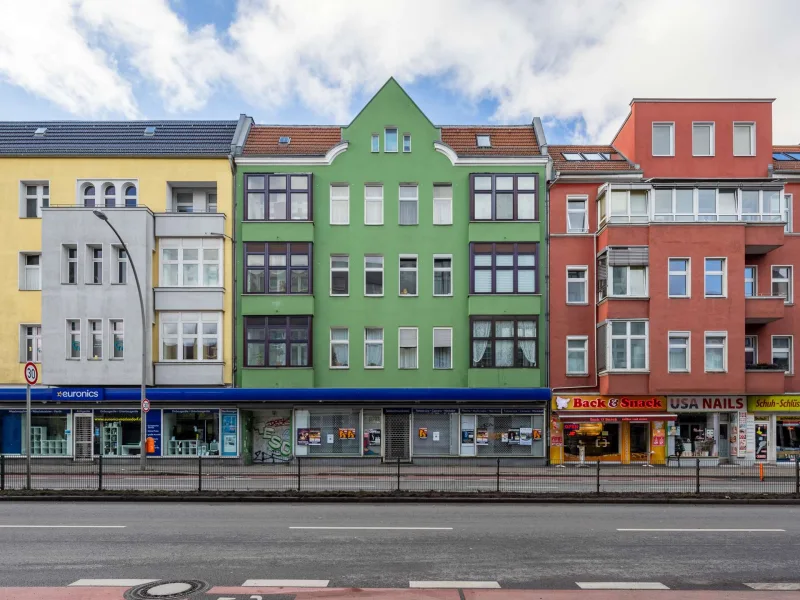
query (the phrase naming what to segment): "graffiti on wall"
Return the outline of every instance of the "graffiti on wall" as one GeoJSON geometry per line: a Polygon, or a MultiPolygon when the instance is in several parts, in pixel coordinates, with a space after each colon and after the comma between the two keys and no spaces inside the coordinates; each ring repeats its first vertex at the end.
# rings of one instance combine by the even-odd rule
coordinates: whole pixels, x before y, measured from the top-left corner
{"type": "Polygon", "coordinates": [[[260,416],[256,414],[253,423],[254,438],[253,449],[253,458],[255,462],[285,462],[291,459],[292,450],[291,429],[291,417],[260,416]]]}

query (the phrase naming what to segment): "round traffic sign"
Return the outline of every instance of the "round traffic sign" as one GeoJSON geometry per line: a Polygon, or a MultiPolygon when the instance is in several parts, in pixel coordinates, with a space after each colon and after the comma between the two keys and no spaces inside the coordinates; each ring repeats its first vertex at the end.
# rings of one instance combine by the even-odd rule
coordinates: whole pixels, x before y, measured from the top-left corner
{"type": "Polygon", "coordinates": [[[145,413],[149,412],[150,408],[150,403],[148,399],[144,399],[141,404],[142,408],[142,411],[145,413]]]}
{"type": "Polygon", "coordinates": [[[27,362],[24,367],[24,374],[26,381],[29,385],[34,385],[38,380],[38,369],[36,365],[32,362],[27,362]]]}

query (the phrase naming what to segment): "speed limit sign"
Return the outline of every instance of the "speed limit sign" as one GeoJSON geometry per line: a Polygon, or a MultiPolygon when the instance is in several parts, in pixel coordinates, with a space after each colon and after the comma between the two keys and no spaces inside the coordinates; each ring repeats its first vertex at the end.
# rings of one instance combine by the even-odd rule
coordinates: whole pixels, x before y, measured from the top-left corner
{"type": "Polygon", "coordinates": [[[30,385],[34,385],[38,380],[38,369],[33,362],[27,362],[24,367],[24,374],[26,381],[30,385]]]}

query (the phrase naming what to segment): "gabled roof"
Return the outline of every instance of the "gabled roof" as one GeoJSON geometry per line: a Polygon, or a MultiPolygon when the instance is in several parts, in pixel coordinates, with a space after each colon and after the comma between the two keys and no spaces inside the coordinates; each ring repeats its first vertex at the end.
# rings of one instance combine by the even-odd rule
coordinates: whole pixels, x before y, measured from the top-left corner
{"type": "Polygon", "coordinates": [[[255,155],[273,156],[277,155],[294,156],[325,156],[329,150],[341,143],[341,126],[291,126],[269,125],[254,125],[250,130],[244,149],[244,156],[255,155]],[[289,143],[283,144],[278,143],[283,136],[289,138],[289,143]]]}
{"type": "Polygon", "coordinates": [[[0,122],[0,156],[229,156],[238,121],[227,121],[66,121],[0,122]],[[154,128],[152,135],[145,135],[146,128],[154,128]]]}
{"type": "Polygon", "coordinates": [[[441,141],[448,146],[460,157],[499,156],[537,156],[541,154],[533,125],[518,125],[514,126],[441,126],[441,141]],[[491,143],[490,147],[477,147],[477,135],[489,135],[491,143]]]}
{"type": "MultiPolygon", "coordinates": [[[[800,173],[800,160],[777,160],[773,158],[773,170],[776,172],[795,172],[800,173]]],[[[773,146],[773,154],[789,152],[800,155],[800,145],[783,145],[779,146],[773,146]]]]}
{"type": "Polygon", "coordinates": [[[634,172],[638,173],[639,169],[612,146],[608,145],[548,145],[548,151],[553,161],[554,169],[562,173],[634,172]],[[563,155],[564,153],[583,154],[606,154],[619,157],[615,160],[567,160],[563,155]]]}

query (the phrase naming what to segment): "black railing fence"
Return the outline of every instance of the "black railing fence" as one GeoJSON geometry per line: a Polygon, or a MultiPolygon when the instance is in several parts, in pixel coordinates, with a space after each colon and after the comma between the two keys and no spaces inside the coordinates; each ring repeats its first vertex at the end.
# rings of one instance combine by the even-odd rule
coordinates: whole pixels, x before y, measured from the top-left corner
{"type": "MultiPolygon", "coordinates": [[[[405,492],[476,493],[550,495],[592,494],[721,495],[741,494],[800,495],[800,462],[777,466],[755,463],[707,467],[700,459],[665,465],[617,465],[590,461],[582,465],[548,466],[530,460],[515,458],[469,459],[453,458],[416,458],[412,461],[386,461],[358,458],[293,458],[285,462],[245,464],[228,460],[205,457],[149,460],[145,471],[136,459],[96,457],[92,460],[40,458],[31,460],[31,489],[71,491],[204,492],[248,493],[261,492],[405,492]]],[[[25,457],[0,455],[0,491],[25,490],[27,485],[25,457]]]]}

